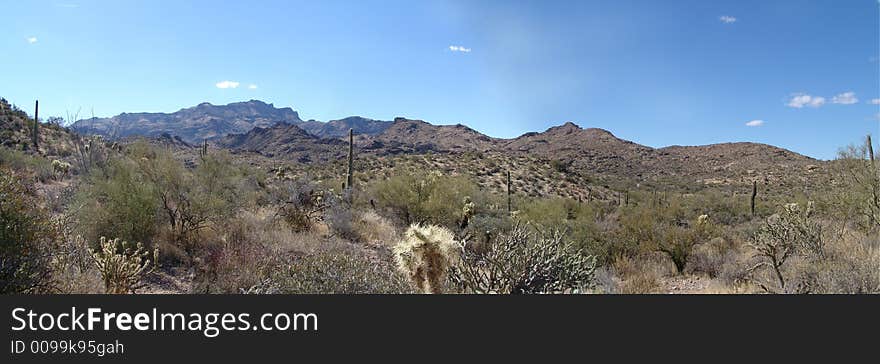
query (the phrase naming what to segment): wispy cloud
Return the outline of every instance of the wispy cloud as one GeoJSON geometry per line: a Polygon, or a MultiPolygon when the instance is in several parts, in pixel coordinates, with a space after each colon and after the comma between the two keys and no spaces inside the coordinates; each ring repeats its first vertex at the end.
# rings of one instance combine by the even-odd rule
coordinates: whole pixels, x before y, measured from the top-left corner
{"type": "Polygon", "coordinates": [[[759,127],[764,125],[766,123],[762,120],[754,120],[747,122],[745,125],[749,127],[759,127]]]}
{"type": "Polygon", "coordinates": [[[808,95],[809,94],[798,93],[800,94],[794,94],[787,104],[787,106],[800,109],[806,106],[816,108],[820,107],[825,104],[826,100],[825,97],[808,95]]]}
{"type": "Polygon", "coordinates": [[[216,83],[216,87],[222,89],[236,88],[241,84],[238,82],[225,80],[227,81],[223,81],[216,83]]]}
{"type": "Polygon", "coordinates": [[[869,101],[870,104],[875,105],[880,105],[880,98],[876,98],[869,101]]]}
{"type": "Polygon", "coordinates": [[[255,84],[250,84],[248,87],[248,89],[253,90],[257,89],[259,87],[255,84]]]}
{"type": "Polygon", "coordinates": [[[453,52],[458,52],[469,53],[471,52],[471,48],[467,48],[463,46],[458,46],[452,45],[448,47],[449,50],[453,52]]]}
{"type": "Polygon", "coordinates": [[[737,18],[732,16],[724,15],[726,16],[721,16],[719,19],[722,23],[727,24],[731,24],[736,22],[737,20],[737,18]]]}
{"type": "Polygon", "coordinates": [[[38,39],[35,37],[29,37],[25,40],[30,44],[34,44],[38,42],[38,39]]]}
{"type": "Polygon", "coordinates": [[[850,91],[851,92],[846,92],[833,97],[831,101],[835,104],[850,105],[858,103],[859,100],[856,98],[855,93],[850,91]]]}

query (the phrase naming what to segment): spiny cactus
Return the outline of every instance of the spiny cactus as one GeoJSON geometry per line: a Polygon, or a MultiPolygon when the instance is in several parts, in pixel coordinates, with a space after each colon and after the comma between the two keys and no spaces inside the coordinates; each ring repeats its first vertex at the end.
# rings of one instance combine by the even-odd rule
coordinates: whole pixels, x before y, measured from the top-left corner
{"type": "Polygon", "coordinates": [[[507,210],[509,214],[512,212],[511,193],[512,193],[511,174],[510,170],[507,170],[507,210]]]}
{"type": "Polygon", "coordinates": [[[353,189],[353,152],[354,154],[353,145],[353,129],[349,129],[349,135],[348,158],[347,172],[346,183],[346,187],[349,189],[353,189]]]}
{"type": "Polygon", "coordinates": [[[592,286],[596,264],[595,257],[585,253],[575,247],[573,243],[564,239],[562,233],[555,231],[545,235],[537,235],[523,225],[517,225],[508,233],[498,238],[487,241],[486,246],[478,251],[470,248],[465,241],[459,245],[459,258],[450,270],[450,282],[464,291],[480,294],[498,293],[504,294],[572,293],[579,292],[592,286]]]}
{"type": "Polygon", "coordinates": [[[462,219],[460,227],[463,231],[468,225],[475,212],[475,206],[474,202],[472,202],[470,196],[465,196],[464,201],[462,212],[462,219]]]}
{"type": "Polygon", "coordinates": [[[782,293],[789,292],[800,293],[800,289],[806,287],[787,287],[787,281],[782,267],[791,256],[800,253],[820,261],[825,260],[825,247],[821,225],[811,218],[814,211],[814,204],[809,201],[804,209],[797,203],[785,204],[779,213],[775,214],[766,220],[765,224],[755,233],[749,245],[753,249],[754,257],[759,260],[758,264],[747,270],[751,273],[763,267],[770,270],[776,281],[775,287],[767,282],[763,282],[759,277],[753,277],[756,283],[766,291],[770,293],[782,293]]]}
{"type": "Polygon", "coordinates": [[[207,139],[204,139],[204,143],[199,152],[200,158],[204,159],[205,158],[207,157],[208,153],[208,144],[207,139]]]}
{"type": "Polygon", "coordinates": [[[750,205],[751,213],[752,217],[754,217],[756,213],[756,206],[757,186],[757,181],[753,181],[753,185],[752,192],[750,200],[750,205]]]}
{"type": "Polygon", "coordinates": [[[54,173],[59,180],[63,182],[63,179],[69,172],[72,167],[71,163],[64,162],[60,160],[53,160],[51,163],[54,173]]]}
{"type": "Polygon", "coordinates": [[[457,245],[452,232],[445,228],[432,225],[424,225],[412,224],[406,232],[403,240],[396,245],[393,250],[398,269],[409,278],[411,282],[420,292],[429,294],[442,293],[448,270],[457,255],[457,245]]]}
{"type": "Polygon", "coordinates": [[[38,115],[39,109],[39,102],[37,99],[35,102],[35,106],[34,121],[32,135],[32,142],[35,151],[39,151],[39,119],[38,115]]]}
{"type": "Polygon", "coordinates": [[[94,264],[100,272],[105,285],[106,294],[122,294],[133,293],[138,287],[142,278],[154,270],[158,259],[158,248],[153,250],[152,262],[149,258],[149,251],[145,250],[141,243],[137,243],[133,251],[128,243],[119,239],[108,239],[101,236],[99,249],[93,252],[92,256],[94,264]]]}

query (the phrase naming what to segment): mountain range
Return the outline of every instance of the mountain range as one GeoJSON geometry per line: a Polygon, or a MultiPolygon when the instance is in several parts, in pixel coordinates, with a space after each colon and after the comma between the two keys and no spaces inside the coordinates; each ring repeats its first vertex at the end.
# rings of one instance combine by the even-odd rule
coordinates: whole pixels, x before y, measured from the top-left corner
{"type": "Polygon", "coordinates": [[[110,118],[93,118],[75,121],[72,126],[74,130],[85,133],[102,135],[109,138],[123,138],[133,136],[158,137],[164,134],[174,135],[193,145],[206,140],[216,139],[230,134],[245,133],[257,127],[264,128],[280,124],[297,125],[311,134],[322,137],[339,137],[348,133],[349,128],[353,128],[357,133],[379,133],[389,126],[392,122],[373,120],[355,116],[328,122],[322,122],[313,120],[303,121],[297,112],[288,107],[278,108],[256,99],[244,102],[231,103],[227,105],[214,105],[206,102],[190,108],[185,108],[173,113],[124,113],[110,118]]]}
{"type": "Polygon", "coordinates": [[[290,108],[278,108],[257,100],[225,105],[202,104],[173,113],[126,113],[110,118],[95,118],[77,121],[72,127],[79,131],[113,137],[173,135],[195,145],[207,139],[216,145],[234,150],[257,153],[270,157],[303,162],[328,161],[344,157],[348,129],[354,129],[356,146],[361,153],[383,156],[404,154],[447,153],[497,153],[534,156],[588,174],[618,176],[637,181],[687,178],[705,184],[749,183],[753,180],[773,181],[786,177],[807,175],[818,170],[824,163],[791,151],[764,144],[750,143],[729,143],[700,146],[676,146],[653,148],[618,138],[607,130],[581,127],[570,122],[541,132],[531,132],[512,139],[492,138],[464,125],[436,125],[423,121],[399,117],[392,121],[374,120],[355,116],[327,122],[300,119],[298,113],[290,108]]]}

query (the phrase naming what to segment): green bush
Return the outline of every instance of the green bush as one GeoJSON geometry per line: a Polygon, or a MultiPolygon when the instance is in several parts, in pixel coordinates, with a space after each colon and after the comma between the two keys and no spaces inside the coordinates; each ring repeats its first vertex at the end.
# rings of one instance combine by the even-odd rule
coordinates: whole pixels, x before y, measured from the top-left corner
{"type": "Polygon", "coordinates": [[[427,223],[438,225],[457,230],[460,226],[463,218],[463,206],[465,198],[469,198],[474,204],[477,214],[486,204],[486,198],[478,189],[476,184],[464,176],[447,176],[436,172],[427,174],[397,174],[384,181],[375,183],[372,187],[372,193],[379,208],[387,209],[402,223],[406,225],[427,223]]]}
{"type": "Polygon", "coordinates": [[[32,156],[26,153],[12,149],[0,148],[0,167],[4,167],[9,168],[20,173],[26,173],[34,176],[41,182],[46,182],[50,180],[55,176],[53,168],[50,161],[44,158],[32,156]]]}
{"type": "Polygon", "coordinates": [[[4,169],[0,169],[0,293],[27,293],[48,291],[51,287],[50,271],[49,267],[51,250],[50,246],[56,236],[56,230],[45,213],[40,209],[36,200],[19,180],[20,176],[4,169]]]}
{"type": "Polygon", "coordinates": [[[142,171],[137,163],[128,159],[114,159],[98,173],[93,173],[88,176],[85,183],[76,196],[78,208],[74,209],[79,230],[87,241],[97,242],[103,236],[114,236],[127,241],[152,242],[158,229],[160,201],[156,186],[142,171]]]}

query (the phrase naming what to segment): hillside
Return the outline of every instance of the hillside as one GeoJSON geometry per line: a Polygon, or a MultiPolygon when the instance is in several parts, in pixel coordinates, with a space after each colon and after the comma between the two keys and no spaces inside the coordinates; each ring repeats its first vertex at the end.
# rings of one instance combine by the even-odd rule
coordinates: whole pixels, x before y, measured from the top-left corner
{"type": "Polygon", "coordinates": [[[496,149],[498,140],[482,134],[466,126],[460,124],[454,125],[433,125],[421,120],[412,120],[398,117],[394,120],[393,124],[381,133],[374,135],[364,135],[357,138],[356,144],[365,151],[380,154],[420,153],[429,152],[460,152],[471,151],[484,152],[496,149]]]}
{"type": "Polygon", "coordinates": [[[347,136],[349,129],[353,129],[355,134],[377,135],[383,132],[391,126],[393,122],[376,120],[355,116],[334,120],[326,122],[311,120],[297,124],[300,128],[313,135],[323,138],[338,138],[347,136]]]}
{"type": "Polygon", "coordinates": [[[339,157],[347,153],[347,144],[339,139],[319,138],[308,133],[298,126],[286,124],[279,124],[268,128],[257,127],[243,134],[232,134],[215,141],[218,146],[239,151],[252,152],[268,157],[276,157],[289,160],[294,160],[302,163],[323,162],[339,157]]]}
{"type": "Polygon", "coordinates": [[[607,130],[581,127],[571,122],[539,132],[533,132],[511,139],[492,138],[464,125],[435,125],[425,121],[399,117],[392,122],[354,116],[327,122],[300,119],[298,113],[290,108],[278,108],[257,100],[226,105],[202,104],[173,113],[125,113],[112,118],[81,120],[74,125],[75,130],[112,137],[145,136],[149,137],[176,136],[189,144],[201,144],[206,138],[221,147],[260,154],[272,158],[303,163],[324,162],[345,156],[347,150],[343,145],[349,129],[353,129],[359,153],[378,156],[479,153],[490,153],[512,157],[527,156],[564,172],[591,179],[596,184],[621,188],[634,188],[643,184],[661,188],[675,187],[686,191],[715,186],[749,185],[754,180],[771,187],[786,190],[814,187],[823,181],[826,163],[781,148],[755,143],[728,143],[700,146],[673,146],[656,149],[618,138],[607,130]]]}

